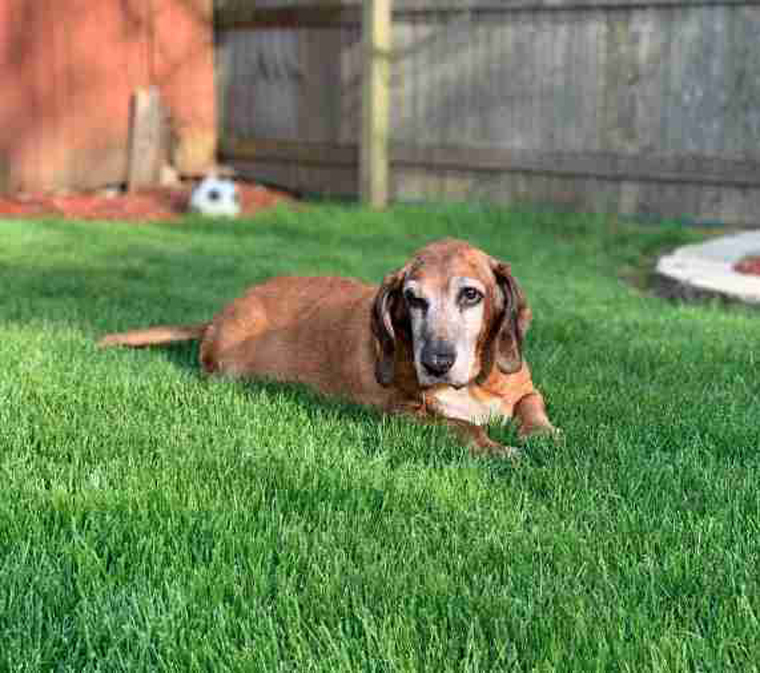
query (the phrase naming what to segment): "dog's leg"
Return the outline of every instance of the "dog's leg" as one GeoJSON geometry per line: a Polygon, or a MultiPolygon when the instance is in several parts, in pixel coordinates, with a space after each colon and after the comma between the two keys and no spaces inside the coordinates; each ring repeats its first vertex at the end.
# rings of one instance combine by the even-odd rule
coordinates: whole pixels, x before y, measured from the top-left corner
{"type": "Polygon", "coordinates": [[[542,397],[538,392],[533,392],[520,399],[514,410],[514,415],[519,423],[518,435],[523,438],[536,434],[555,434],[558,432],[549,420],[546,411],[544,402],[542,397]]]}
{"type": "Polygon", "coordinates": [[[522,453],[519,448],[503,445],[491,439],[483,427],[464,420],[448,418],[431,411],[424,402],[410,401],[394,405],[391,411],[395,413],[399,413],[420,423],[442,423],[450,428],[474,457],[488,457],[518,459],[522,453]]]}
{"type": "Polygon", "coordinates": [[[472,456],[479,457],[508,458],[514,460],[520,458],[522,454],[519,448],[503,445],[490,438],[483,427],[469,422],[456,419],[443,419],[450,426],[469,448],[472,456]]]}

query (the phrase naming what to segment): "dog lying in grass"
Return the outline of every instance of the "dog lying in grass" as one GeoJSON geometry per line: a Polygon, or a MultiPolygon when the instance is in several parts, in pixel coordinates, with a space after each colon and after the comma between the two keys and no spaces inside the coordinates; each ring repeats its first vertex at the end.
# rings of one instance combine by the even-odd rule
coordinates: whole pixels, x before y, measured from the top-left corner
{"type": "Polygon", "coordinates": [[[205,372],[240,377],[265,377],[286,382],[301,382],[325,394],[425,420],[439,419],[455,429],[475,455],[516,457],[520,450],[492,441],[483,427],[491,418],[517,419],[519,436],[555,431],[546,414],[543,398],[533,385],[529,368],[521,353],[532,312],[508,265],[463,241],[446,239],[422,247],[403,267],[387,276],[379,287],[342,277],[277,277],[250,288],[245,295],[233,301],[207,323],[182,326],[160,326],[108,335],[99,342],[101,346],[145,346],[200,339],[200,364],[205,372]]]}

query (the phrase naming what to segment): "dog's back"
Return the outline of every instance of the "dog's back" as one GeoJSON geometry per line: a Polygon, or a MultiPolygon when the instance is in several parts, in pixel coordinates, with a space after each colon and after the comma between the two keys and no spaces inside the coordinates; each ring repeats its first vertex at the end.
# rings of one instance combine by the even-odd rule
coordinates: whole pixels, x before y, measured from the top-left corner
{"type": "Polygon", "coordinates": [[[295,381],[307,384],[326,394],[336,395],[371,404],[381,404],[387,395],[374,378],[374,353],[369,326],[372,304],[377,288],[352,279],[336,277],[278,277],[252,288],[242,297],[234,301],[216,316],[205,332],[200,355],[202,365],[206,371],[246,377],[266,377],[284,381],[295,381]]]}

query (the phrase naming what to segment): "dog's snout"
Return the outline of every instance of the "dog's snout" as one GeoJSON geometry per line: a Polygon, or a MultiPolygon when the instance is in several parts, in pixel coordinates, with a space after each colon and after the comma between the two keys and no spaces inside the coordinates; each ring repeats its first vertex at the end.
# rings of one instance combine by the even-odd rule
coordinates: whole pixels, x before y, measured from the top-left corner
{"type": "Polygon", "coordinates": [[[456,358],[456,352],[452,346],[443,342],[432,342],[425,345],[422,350],[421,357],[422,364],[428,373],[435,376],[441,376],[447,373],[454,365],[456,358]]]}

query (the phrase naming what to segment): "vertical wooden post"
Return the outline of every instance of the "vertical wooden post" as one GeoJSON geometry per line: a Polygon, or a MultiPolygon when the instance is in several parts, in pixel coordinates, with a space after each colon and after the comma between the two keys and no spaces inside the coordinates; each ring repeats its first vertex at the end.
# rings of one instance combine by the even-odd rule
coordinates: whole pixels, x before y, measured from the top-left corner
{"type": "Polygon", "coordinates": [[[133,191],[158,184],[161,167],[165,160],[164,133],[164,122],[159,89],[153,86],[148,88],[138,88],[135,92],[132,103],[132,114],[129,143],[128,172],[128,190],[133,191]]]}
{"type": "Polygon", "coordinates": [[[10,162],[7,157],[7,153],[3,147],[0,147],[0,197],[11,192],[11,175],[10,162]]]}
{"type": "Polygon", "coordinates": [[[365,0],[362,25],[363,43],[362,130],[360,146],[360,197],[363,202],[373,208],[382,209],[388,204],[388,141],[389,119],[389,89],[391,46],[391,0],[365,0]]]}

